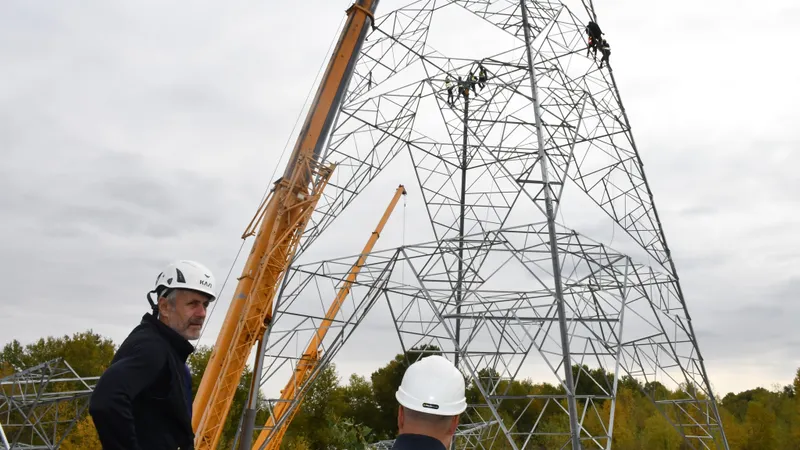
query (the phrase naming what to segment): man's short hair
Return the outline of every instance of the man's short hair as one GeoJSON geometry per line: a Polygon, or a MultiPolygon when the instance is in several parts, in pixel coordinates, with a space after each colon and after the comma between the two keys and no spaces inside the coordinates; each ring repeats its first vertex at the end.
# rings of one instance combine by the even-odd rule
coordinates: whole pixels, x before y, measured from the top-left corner
{"type": "Polygon", "coordinates": [[[166,293],[166,295],[162,295],[162,297],[166,299],[169,306],[174,307],[172,308],[176,307],[176,302],[178,294],[178,289],[169,289],[166,293]]]}
{"type": "Polygon", "coordinates": [[[447,432],[454,416],[446,416],[430,414],[410,409],[401,405],[404,411],[406,419],[411,422],[426,424],[434,428],[443,432],[447,432]]]}

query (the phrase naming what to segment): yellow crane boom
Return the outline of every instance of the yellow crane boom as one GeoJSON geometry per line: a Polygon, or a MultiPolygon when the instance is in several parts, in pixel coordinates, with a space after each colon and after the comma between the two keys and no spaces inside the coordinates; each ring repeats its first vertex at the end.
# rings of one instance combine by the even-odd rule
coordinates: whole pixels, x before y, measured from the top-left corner
{"type": "Polygon", "coordinates": [[[234,394],[249,354],[271,319],[274,294],[294,253],[318,200],[332,173],[333,166],[321,167],[318,161],[324,143],[353,72],[358,55],[367,33],[367,19],[372,20],[378,0],[357,0],[347,11],[348,17],[316,94],[282,178],[276,182],[273,190],[257,212],[243,238],[254,235],[255,239],[232,300],[193,403],[192,425],[195,431],[195,446],[197,450],[215,450],[227,417],[234,394]]]}
{"type": "Polygon", "coordinates": [[[396,190],[390,203],[372,234],[339,290],[335,299],[327,310],[326,315],[294,370],[292,376],[281,394],[281,400],[276,406],[273,413],[262,430],[253,446],[254,450],[258,450],[269,437],[270,439],[265,450],[278,450],[285,434],[294,416],[300,408],[299,405],[319,363],[320,346],[325,337],[357,277],[365,263],[368,255],[372,250],[401,196],[406,194],[404,186],[400,185],[396,190]],[[287,415],[287,411],[294,402],[296,406],[287,415]]]}

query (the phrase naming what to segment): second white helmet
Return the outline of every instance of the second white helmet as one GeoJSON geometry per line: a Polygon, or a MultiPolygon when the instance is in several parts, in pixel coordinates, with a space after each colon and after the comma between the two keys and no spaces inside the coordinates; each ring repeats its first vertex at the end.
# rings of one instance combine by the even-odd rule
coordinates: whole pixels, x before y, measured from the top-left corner
{"type": "Polygon", "coordinates": [[[167,289],[185,289],[197,291],[206,294],[210,297],[210,301],[214,301],[216,297],[215,287],[216,283],[214,276],[208,268],[198,262],[187,260],[179,260],[168,265],[158,276],[155,285],[155,290],[160,296],[167,289]]]}
{"type": "Polygon", "coordinates": [[[396,393],[396,398],[401,405],[409,409],[430,414],[448,416],[458,415],[465,411],[467,405],[465,395],[465,382],[463,376],[450,361],[440,355],[432,355],[421,359],[413,364],[406,370],[399,388],[396,393]]]}

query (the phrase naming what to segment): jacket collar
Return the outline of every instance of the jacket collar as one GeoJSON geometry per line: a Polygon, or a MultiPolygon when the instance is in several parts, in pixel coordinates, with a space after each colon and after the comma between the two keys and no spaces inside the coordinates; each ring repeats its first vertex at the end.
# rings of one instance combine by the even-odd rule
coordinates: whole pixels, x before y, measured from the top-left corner
{"type": "Polygon", "coordinates": [[[195,348],[191,343],[178,333],[155,317],[150,313],[146,313],[142,319],[142,324],[148,324],[154,328],[172,347],[177,353],[181,360],[185,363],[189,355],[194,352],[195,348]]]}
{"type": "Polygon", "coordinates": [[[396,437],[393,449],[405,449],[428,450],[447,450],[443,443],[437,439],[426,435],[416,434],[400,434],[396,437]]]}

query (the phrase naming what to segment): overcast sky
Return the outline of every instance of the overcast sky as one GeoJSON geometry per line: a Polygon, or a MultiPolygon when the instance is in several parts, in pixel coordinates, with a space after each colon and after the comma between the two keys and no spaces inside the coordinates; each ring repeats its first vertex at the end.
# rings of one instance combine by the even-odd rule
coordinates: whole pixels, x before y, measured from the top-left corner
{"type": "MultiPolygon", "coordinates": [[[[177,257],[203,261],[223,280],[232,266],[243,232],[276,168],[283,171],[279,157],[348,6],[346,1],[263,2],[161,1],[111,2],[37,2],[10,0],[0,3],[0,255],[5,288],[0,301],[0,344],[16,338],[26,344],[42,336],[70,334],[90,328],[120,343],[148,308],[144,297],[163,266],[177,257]]],[[[681,279],[712,383],[719,392],[790,383],[798,366],[800,287],[800,198],[798,112],[800,97],[794,28],[800,19],[800,6],[792,0],[777,0],[757,6],[724,1],[594,1],[602,27],[612,45],[612,64],[681,279]]],[[[201,343],[212,344],[231,294],[223,297],[201,343]]],[[[344,371],[370,371],[386,361],[341,362],[344,371]]],[[[381,8],[392,9],[399,3],[382,0],[381,8]]]]}

